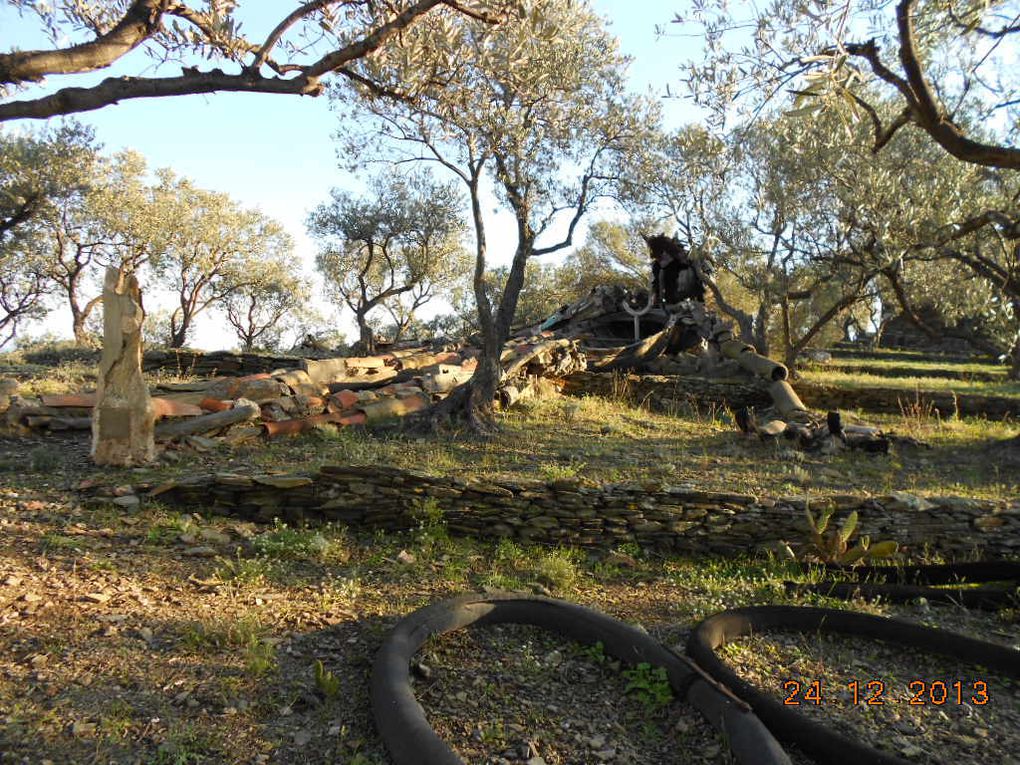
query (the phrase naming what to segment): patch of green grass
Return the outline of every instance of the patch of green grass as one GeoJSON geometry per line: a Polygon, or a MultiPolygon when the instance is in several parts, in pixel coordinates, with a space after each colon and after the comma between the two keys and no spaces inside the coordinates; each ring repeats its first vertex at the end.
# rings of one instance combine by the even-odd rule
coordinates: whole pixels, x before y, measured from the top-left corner
{"type": "Polygon", "coordinates": [[[266,640],[253,637],[244,647],[244,660],[246,671],[256,677],[262,677],[277,667],[275,643],[266,640]]]}
{"type": "Polygon", "coordinates": [[[801,373],[802,379],[810,383],[835,386],[847,389],[863,389],[876,388],[903,391],[904,398],[919,391],[954,392],[958,394],[972,394],[1020,399],[1020,382],[977,380],[958,380],[947,378],[918,376],[908,377],[889,377],[851,371],[809,369],[801,373]]]}
{"type": "Polygon", "coordinates": [[[576,587],[581,579],[582,575],[578,562],[581,555],[577,550],[570,548],[558,548],[554,550],[542,550],[534,559],[530,568],[533,575],[538,582],[559,593],[568,593],[576,587]]]}
{"type": "Polygon", "coordinates": [[[585,465],[584,461],[570,459],[572,460],[567,464],[543,464],[539,466],[538,473],[541,478],[547,481],[554,481],[564,479],[576,478],[581,474],[585,465]]]}
{"type": "Polygon", "coordinates": [[[319,692],[327,699],[333,699],[337,697],[341,688],[341,682],[332,671],[326,670],[321,660],[316,660],[313,668],[316,687],[319,692]]]}
{"type": "Polygon", "coordinates": [[[253,537],[252,546],[257,554],[266,558],[281,560],[308,560],[328,564],[346,563],[351,555],[344,530],[329,526],[318,529],[302,529],[292,528],[276,519],[273,529],[253,537]]]}
{"type": "Polygon", "coordinates": [[[896,354],[892,354],[884,358],[835,358],[825,363],[805,365],[813,370],[826,369],[842,371],[864,369],[886,370],[898,374],[912,373],[912,377],[925,377],[938,376],[931,374],[946,371],[964,377],[969,374],[981,376],[1004,377],[1009,369],[1006,365],[989,362],[966,362],[933,358],[928,360],[921,360],[896,354]]]}
{"type": "Polygon", "coordinates": [[[274,565],[272,561],[261,557],[243,558],[238,551],[236,558],[217,558],[217,566],[213,573],[214,577],[220,581],[242,587],[254,587],[264,585],[274,572],[274,565]]]}
{"type": "Polygon", "coordinates": [[[34,473],[49,474],[56,473],[65,467],[65,460],[61,451],[50,446],[39,446],[29,451],[27,455],[27,462],[28,470],[34,473]]]}
{"type": "Polygon", "coordinates": [[[48,532],[43,535],[40,540],[40,544],[44,551],[55,550],[78,550],[82,548],[82,539],[78,537],[67,536],[52,532],[48,532]]]}
{"type": "Polygon", "coordinates": [[[148,544],[159,545],[174,544],[182,534],[193,533],[197,527],[191,514],[179,513],[172,513],[167,515],[162,515],[156,518],[146,533],[145,540],[148,544]]]}
{"type": "Polygon", "coordinates": [[[258,618],[246,616],[236,620],[212,620],[191,622],[185,626],[182,636],[183,643],[190,649],[197,650],[208,648],[218,649],[228,647],[242,647],[248,645],[254,640],[260,639],[267,629],[258,618]]]}
{"type": "Polygon", "coordinates": [[[114,699],[101,711],[99,722],[99,728],[107,737],[120,740],[126,738],[134,723],[134,711],[132,706],[122,699],[114,699]]]}
{"type": "Polygon", "coordinates": [[[169,733],[147,765],[195,765],[217,760],[224,753],[221,744],[211,732],[197,724],[185,723],[176,725],[169,733]]]}

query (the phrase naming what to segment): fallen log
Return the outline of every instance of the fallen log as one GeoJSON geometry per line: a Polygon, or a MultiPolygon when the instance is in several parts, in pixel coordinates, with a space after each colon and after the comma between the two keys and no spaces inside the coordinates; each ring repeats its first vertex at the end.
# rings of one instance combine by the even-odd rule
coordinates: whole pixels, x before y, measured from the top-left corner
{"type": "Polygon", "coordinates": [[[664,329],[639,342],[621,348],[618,353],[608,355],[591,365],[592,371],[608,371],[620,369],[633,369],[657,358],[666,351],[679,327],[674,316],[669,321],[664,329]]]}
{"type": "Polygon", "coordinates": [[[257,419],[260,415],[260,408],[257,403],[242,399],[235,402],[234,408],[172,422],[164,423],[156,427],[156,437],[162,440],[168,440],[188,435],[200,434],[215,431],[239,423],[257,419]]]}
{"type": "Polygon", "coordinates": [[[773,383],[768,390],[777,411],[786,418],[807,414],[807,409],[790,384],[784,380],[780,380],[773,383]]]}
{"type": "Polygon", "coordinates": [[[724,340],[718,345],[722,355],[735,361],[744,369],[766,380],[779,381],[788,380],[789,372],[786,366],[782,364],[757,353],[753,347],[739,340],[724,340]]]}

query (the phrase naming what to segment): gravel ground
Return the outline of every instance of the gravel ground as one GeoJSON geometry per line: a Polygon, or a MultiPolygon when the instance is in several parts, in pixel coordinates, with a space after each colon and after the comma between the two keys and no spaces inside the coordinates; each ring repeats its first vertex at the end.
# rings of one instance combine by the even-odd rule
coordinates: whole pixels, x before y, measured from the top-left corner
{"type": "Polygon", "coordinates": [[[694,708],[675,700],[662,706],[649,707],[628,689],[627,669],[594,648],[567,641],[540,629],[518,625],[502,625],[458,632],[432,640],[418,657],[416,692],[434,729],[453,746],[465,762],[498,765],[521,762],[552,765],[671,763],[732,763],[721,738],[694,708]]]}
{"type": "Polygon", "coordinates": [[[992,674],[980,667],[961,664],[949,658],[913,652],[896,645],[837,635],[775,632],[736,640],[720,649],[720,656],[745,679],[789,704],[796,701],[799,712],[843,734],[912,761],[952,763],[1020,763],[1020,682],[992,674]]]}

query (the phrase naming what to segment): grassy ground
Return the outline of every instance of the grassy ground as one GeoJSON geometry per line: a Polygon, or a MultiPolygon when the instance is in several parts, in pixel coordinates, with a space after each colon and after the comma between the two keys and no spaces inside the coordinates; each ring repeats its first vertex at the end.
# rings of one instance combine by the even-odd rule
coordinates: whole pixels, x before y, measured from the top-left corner
{"type": "Polygon", "coordinates": [[[0,448],[0,474],[9,486],[72,486],[85,477],[110,483],[159,482],[171,478],[216,471],[251,471],[310,470],[325,464],[390,464],[434,473],[486,477],[555,479],[575,476],[590,482],[656,481],[714,490],[734,490],[768,495],[913,492],[991,498],[1013,497],[1020,492],[1017,449],[1003,449],[1000,442],[1017,434],[1016,425],[969,418],[947,421],[921,414],[910,417],[859,415],[863,420],[927,443],[931,448],[898,446],[887,456],[844,451],[833,455],[809,454],[791,449],[782,442],[764,442],[739,434],[725,409],[672,417],[602,398],[561,398],[518,407],[503,418],[503,435],[485,441],[457,432],[425,438],[400,431],[324,430],[305,437],[205,452],[175,451],[175,462],[134,470],[95,470],[87,463],[84,435],[59,450],[43,441],[0,448]],[[24,472],[25,459],[35,472],[24,472]]]}
{"type": "MultiPolygon", "coordinates": [[[[631,545],[600,556],[574,550],[525,548],[505,541],[496,545],[449,539],[442,527],[426,526],[412,533],[373,537],[339,529],[258,528],[220,518],[180,514],[154,505],[134,515],[78,506],[59,491],[6,489],[0,502],[0,724],[0,761],[7,763],[351,763],[379,765],[387,761],[369,718],[367,685],[372,657],[387,629],[404,613],[446,595],[489,587],[553,593],[639,623],[668,644],[681,644],[695,621],[723,607],[767,602],[835,603],[823,598],[787,599],[782,580],[803,576],[773,561],[699,559],[647,556],[631,545]],[[217,551],[213,557],[189,556],[196,538],[217,551]]],[[[856,603],[853,608],[903,615],[1011,642],[1020,640],[1014,612],[987,615],[950,609],[893,609],[856,603]]],[[[530,715],[526,739],[541,741],[549,763],[567,763],[552,743],[573,718],[589,714],[580,695],[576,703],[530,715]]],[[[427,707],[440,727],[456,715],[456,698],[432,698],[427,707]]],[[[493,741],[515,740],[496,718],[493,741]]],[[[624,696],[615,715],[640,702],[624,696]]]]}
{"type": "Polygon", "coordinates": [[[972,394],[990,396],[997,396],[1020,399],[1020,382],[1007,381],[1004,374],[1000,379],[991,380],[977,379],[958,379],[924,376],[920,369],[918,375],[909,377],[894,377],[856,371],[851,367],[845,367],[834,369],[816,367],[802,371],[800,376],[807,382],[849,389],[878,388],[908,392],[919,391],[953,391],[959,394],[972,394]]]}
{"type": "MultiPolygon", "coordinates": [[[[646,480],[769,494],[913,492],[1015,498],[1020,474],[1016,455],[999,444],[1017,433],[1017,425],[974,420],[944,421],[924,416],[863,418],[930,443],[932,449],[902,448],[889,455],[807,455],[738,435],[726,410],[706,409],[659,416],[627,403],[594,398],[541,401],[506,414],[499,438],[483,442],[460,432],[425,439],[400,432],[323,432],[292,440],[202,453],[181,451],[155,468],[99,472],[88,465],[85,435],[65,440],[0,441],[0,763],[137,763],[169,765],[200,763],[333,763],[382,765],[388,761],[370,719],[367,686],[372,658],[388,628],[408,611],[446,595],[489,587],[553,593],[641,624],[670,645],[680,644],[695,621],[724,607],[772,601],[843,605],[818,596],[786,596],[784,579],[813,580],[776,561],[651,556],[631,545],[598,554],[451,539],[435,524],[401,535],[363,535],[354,530],[260,527],[215,516],[181,513],[152,502],[137,513],[82,503],[70,489],[87,476],[123,485],[214,470],[303,470],[327,463],[389,463],[427,471],[491,477],[581,477],[590,481],[646,480]]],[[[470,752],[533,740],[549,765],[573,763],[561,732],[594,714],[581,697],[528,715],[525,732],[489,719],[470,752]]],[[[894,614],[1013,644],[1020,643],[1015,611],[985,614],[950,608],[852,603],[854,609],[894,614]]],[[[460,700],[442,694],[425,702],[433,723],[452,738],[471,735],[472,706],[452,710],[460,700]]],[[[90,371],[82,367],[37,378],[51,392],[80,388],[90,371]]],[[[680,726],[656,734],[678,747],[686,740],[680,726]]],[[[505,694],[478,706],[490,711],[519,701],[505,694]]],[[[618,713],[625,718],[639,701],[623,690],[618,713]]],[[[429,650],[456,662],[457,643],[429,650]]],[[[475,761],[498,762],[498,747],[475,761]]],[[[490,693],[486,684],[466,695],[490,693]]]]}
{"type": "Polygon", "coordinates": [[[1008,371],[1007,365],[988,362],[965,362],[942,360],[935,358],[928,360],[916,360],[912,358],[903,359],[903,354],[898,354],[894,351],[882,352],[882,357],[861,359],[849,358],[835,358],[816,366],[829,369],[847,370],[852,371],[863,366],[879,370],[886,369],[897,372],[912,372],[914,377],[937,376],[930,374],[947,370],[957,375],[963,376],[968,375],[995,377],[1005,377],[1008,371]]]}

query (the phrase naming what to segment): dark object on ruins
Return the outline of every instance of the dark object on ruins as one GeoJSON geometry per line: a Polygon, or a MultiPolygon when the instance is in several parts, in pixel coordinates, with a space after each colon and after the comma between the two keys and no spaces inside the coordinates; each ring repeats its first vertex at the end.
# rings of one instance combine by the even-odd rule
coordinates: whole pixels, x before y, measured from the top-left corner
{"type": "Polygon", "coordinates": [[[664,305],[673,305],[685,299],[693,299],[704,303],[705,287],[691,259],[687,250],[677,237],[669,237],[663,234],[649,236],[642,235],[650,250],[652,263],[652,293],[657,304],[664,305]]]}

